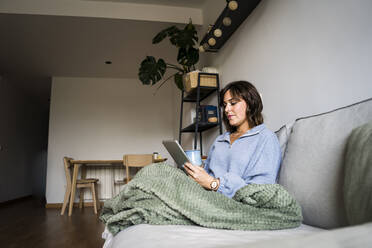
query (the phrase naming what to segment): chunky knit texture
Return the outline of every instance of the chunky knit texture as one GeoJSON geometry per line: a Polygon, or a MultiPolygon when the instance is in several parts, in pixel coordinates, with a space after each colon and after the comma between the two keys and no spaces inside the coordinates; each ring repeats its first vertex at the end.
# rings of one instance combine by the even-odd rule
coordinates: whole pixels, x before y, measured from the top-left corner
{"type": "Polygon", "coordinates": [[[146,167],[140,170],[130,183],[128,183],[118,195],[105,202],[100,218],[107,226],[108,230],[115,235],[120,231],[132,225],[144,223],[158,225],[198,225],[211,228],[242,230],[272,230],[298,227],[301,223],[302,219],[301,209],[297,202],[279,184],[250,184],[238,190],[235,196],[231,199],[219,193],[204,189],[180,170],[164,163],[158,163],[146,167]]]}

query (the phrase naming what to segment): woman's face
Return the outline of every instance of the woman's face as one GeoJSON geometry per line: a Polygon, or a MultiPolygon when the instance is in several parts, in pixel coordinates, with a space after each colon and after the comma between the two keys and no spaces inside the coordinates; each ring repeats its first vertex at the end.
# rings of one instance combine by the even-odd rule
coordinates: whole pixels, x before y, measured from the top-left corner
{"type": "Polygon", "coordinates": [[[241,98],[234,98],[231,94],[229,89],[225,94],[224,97],[223,103],[224,107],[224,111],[228,120],[229,120],[229,124],[232,126],[238,127],[244,124],[248,125],[248,122],[246,114],[247,105],[245,101],[241,98]]]}

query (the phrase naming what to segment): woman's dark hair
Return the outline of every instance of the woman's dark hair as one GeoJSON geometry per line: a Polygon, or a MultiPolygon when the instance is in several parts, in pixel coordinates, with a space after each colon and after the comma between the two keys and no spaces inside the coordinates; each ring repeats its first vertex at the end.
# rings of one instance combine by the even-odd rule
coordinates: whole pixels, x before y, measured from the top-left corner
{"type": "Polygon", "coordinates": [[[263,118],[262,114],[263,106],[260,95],[254,85],[249,82],[245,81],[236,81],[228,84],[220,91],[220,107],[222,108],[223,116],[223,121],[227,130],[232,133],[232,132],[236,131],[236,127],[230,125],[227,117],[224,110],[224,96],[227,91],[229,91],[233,98],[238,98],[242,99],[246,102],[247,106],[246,114],[247,118],[250,128],[252,128],[263,123],[263,118]]]}

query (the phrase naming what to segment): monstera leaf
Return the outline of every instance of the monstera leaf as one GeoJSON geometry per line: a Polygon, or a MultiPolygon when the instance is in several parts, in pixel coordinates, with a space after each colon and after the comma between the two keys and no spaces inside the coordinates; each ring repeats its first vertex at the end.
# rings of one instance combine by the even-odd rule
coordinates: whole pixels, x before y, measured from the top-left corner
{"type": "Polygon", "coordinates": [[[196,49],[192,47],[191,47],[187,49],[185,48],[180,48],[178,54],[177,59],[178,63],[184,66],[189,67],[193,66],[194,65],[198,62],[199,58],[199,51],[196,49]]]}
{"type": "Polygon", "coordinates": [[[159,59],[158,61],[152,56],[148,56],[141,62],[141,66],[140,66],[138,75],[141,82],[146,85],[153,85],[159,81],[163,76],[166,70],[166,64],[163,59],[159,59]]]}
{"type": "Polygon", "coordinates": [[[146,85],[153,85],[162,79],[167,68],[175,70],[170,76],[161,82],[156,91],[166,82],[173,77],[175,83],[179,89],[183,90],[183,75],[191,71],[191,69],[195,69],[195,65],[199,60],[199,50],[193,47],[198,41],[197,32],[190,19],[190,22],[182,30],[174,26],[169,27],[161,31],[153,38],[152,43],[156,44],[168,37],[172,45],[176,46],[178,49],[177,59],[178,65],[167,63],[162,59],[156,60],[153,56],[147,56],[141,63],[138,75],[141,82],[146,85]]]}
{"type": "Polygon", "coordinates": [[[172,26],[168,28],[163,30],[160,32],[153,38],[152,43],[155,44],[159,43],[160,42],[168,36],[172,36],[176,33],[180,32],[180,31],[176,26],[172,26]]]}
{"type": "Polygon", "coordinates": [[[180,90],[183,90],[184,89],[183,84],[183,75],[185,74],[181,73],[178,73],[174,75],[174,81],[177,86],[180,90]]]}
{"type": "Polygon", "coordinates": [[[192,25],[192,23],[187,24],[185,27],[182,31],[174,33],[173,37],[172,35],[170,39],[170,40],[173,45],[175,45],[180,48],[188,48],[193,47],[198,40],[196,28],[192,25]]]}

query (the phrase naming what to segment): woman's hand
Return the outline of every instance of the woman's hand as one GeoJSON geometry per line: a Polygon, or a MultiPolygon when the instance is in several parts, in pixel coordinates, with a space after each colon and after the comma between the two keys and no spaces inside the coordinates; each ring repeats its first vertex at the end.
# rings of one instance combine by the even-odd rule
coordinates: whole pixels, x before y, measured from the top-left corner
{"type": "Polygon", "coordinates": [[[203,187],[207,189],[211,189],[210,185],[214,178],[207,173],[202,167],[198,166],[196,166],[188,162],[187,161],[184,165],[184,167],[188,175],[203,187]]]}

